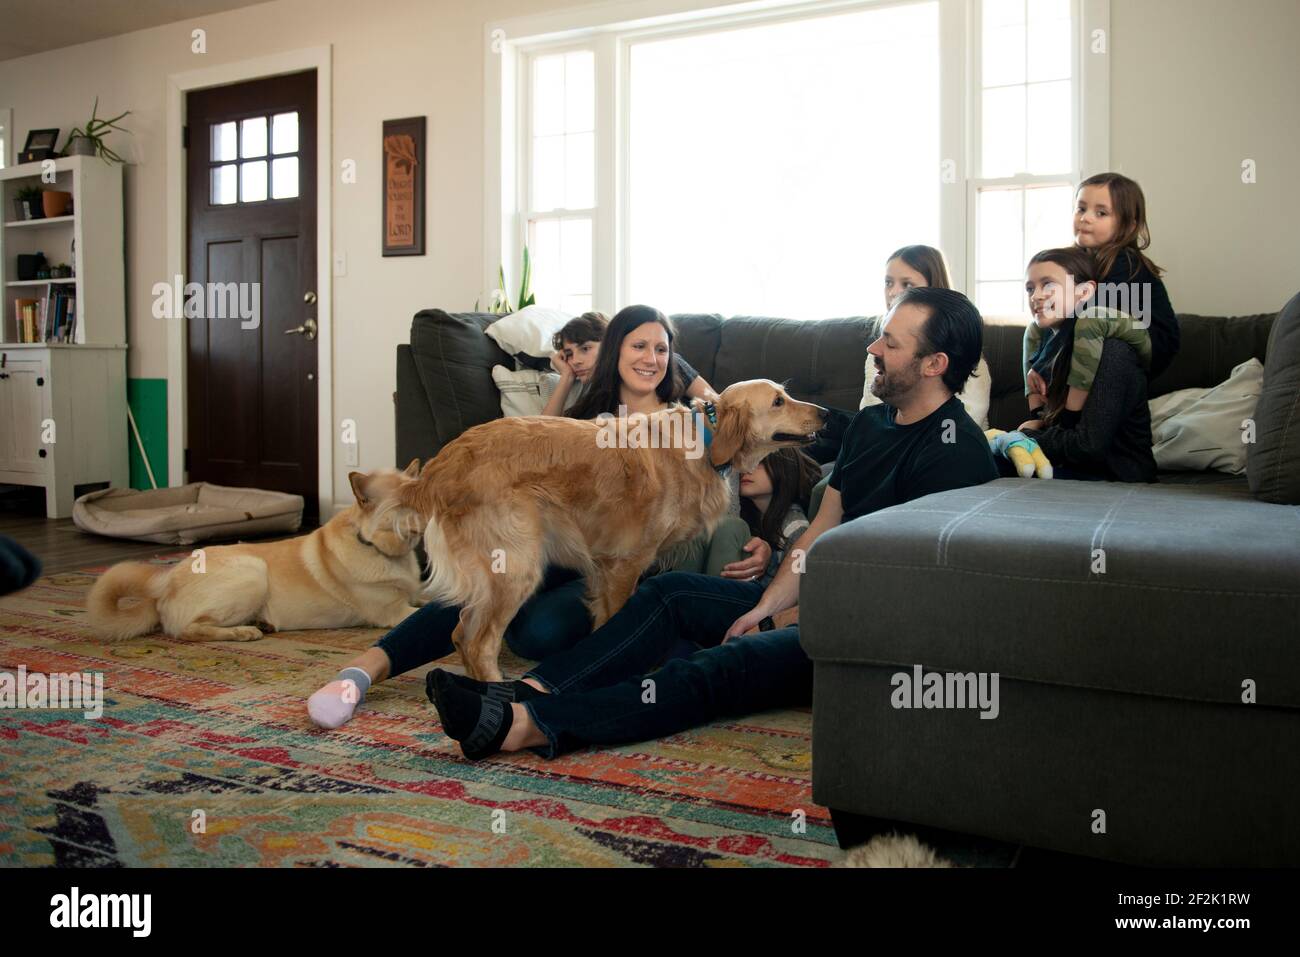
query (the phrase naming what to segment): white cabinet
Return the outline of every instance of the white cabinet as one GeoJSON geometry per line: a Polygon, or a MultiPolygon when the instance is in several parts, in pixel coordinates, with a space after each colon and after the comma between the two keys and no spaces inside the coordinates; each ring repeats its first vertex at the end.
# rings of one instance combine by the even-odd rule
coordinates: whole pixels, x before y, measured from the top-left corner
{"type": "Polygon", "coordinates": [[[47,515],[53,519],[71,516],[75,487],[99,482],[126,488],[128,481],[126,406],[126,346],[0,344],[0,483],[45,487],[47,515]]]}

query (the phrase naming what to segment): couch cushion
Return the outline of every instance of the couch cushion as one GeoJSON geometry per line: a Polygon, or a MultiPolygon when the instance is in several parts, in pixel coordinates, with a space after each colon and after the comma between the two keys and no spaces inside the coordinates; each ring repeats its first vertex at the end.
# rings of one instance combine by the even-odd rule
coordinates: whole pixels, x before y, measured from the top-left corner
{"type": "Polygon", "coordinates": [[[1287,303],[1273,324],[1268,343],[1264,374],[1263,391],[1255,410],[1256,440],[1247,450],[1247,469],[1251,490],[1263,501],[1295,505],[1300,504],[1300,293],[1287,303]]]}
{"type": "Polygon", "coordinates": [[[1262,503],[1241,495],[1240,484],[1182,486],[1002,479],[980,486],[933,495],[861,518],[825,533],[810,552],[800,598],[803,645],[814,659],[847,660],[949,671],[986,671],[1032,681],[1240,704],[1244,679],[1257,683],[1259,707],[1300,705],[1300,508],[1262,503]],[[1104,554],[1104,573],[1093,573],[1098,550],[1104,554]]]}
{"type": "Polygon", "coordinates": [[[703,378],[716,388],[721,388],[714,382],[716,357],[721,338],[723,318],[716,314],[676,314],[669,317],[675,329],[674,347],[703,378]]]}
{"type": "Polygon", "coordinates": [[[1275,315],[1265,314],[1231,317],[1209,317],[1191,314],[1179,315],[1181,334],[1179,351],[1167,369],[1150,383],[1149,396],[1153,398],[1181,389],[1197,387],[1213,388],[1227,379],[1235,367],[1252,357],[1264,361],[1269,332],[1275,315]]]}
{"type": "Polygon", "coordinates": [[[863,389],[865,348],[876,338],[877,320],[862,318],[839,318],[808,322],[785,319],[737,316],[722,324],[713,386],[719,391],[736,382],[760,376],[785,383],[793,397],[828,407],[852,411],[858,408],[863,389]]]}
{"type": "Polygon", "coordinates": [[[419,375],[433,413],[437,436],[440,446],[450,441],[472,426],[500,417],[501,413],[499,393],[492,379],[491,369],[497,364],[512,368],[513,360],[485,335],[485,329],[500,317],[484,313],[453,314],[440,309],[426,309],[417,313],[412,322],[410,345],[419,375]]]}

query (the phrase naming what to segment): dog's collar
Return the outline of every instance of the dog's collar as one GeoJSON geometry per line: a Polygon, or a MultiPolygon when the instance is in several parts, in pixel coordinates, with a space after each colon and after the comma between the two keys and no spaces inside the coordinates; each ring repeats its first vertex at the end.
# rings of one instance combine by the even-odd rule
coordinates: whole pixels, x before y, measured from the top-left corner
{"type": "MultiPolygon", "coordinates": [[[[703,415],[697,411],[696,415],[700,430],[703,434],[706,453],[710,450],[717,424],[716,404],[710,401],[702,401],[703,415]]],[[[711,464],[715,471],[724,478],[728,478],[731,472],[731,464],[728,462],[721,466],[711,464]]]]}

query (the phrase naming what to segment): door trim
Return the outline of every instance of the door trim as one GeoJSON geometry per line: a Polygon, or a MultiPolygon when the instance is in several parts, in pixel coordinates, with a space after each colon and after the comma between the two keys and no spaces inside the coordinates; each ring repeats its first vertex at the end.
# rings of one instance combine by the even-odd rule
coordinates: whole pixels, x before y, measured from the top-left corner
{"type": "MultiPolygon", "coordinates": [[[[182,143],[186,94],[190,91],[307,70],[316,69],[317,142],[316,147],[317,207],[316,216],[318,359],[317,363],[318,503],[322,523],[334,514],[334,444],[332,386],[334,361],[332,333],[332,185],[331,44],[277,53],[262,57],[168,75],[166,101],[166,213],[167,283],[180,274],[187,281],[185,246],[186,228],[185,158],[182,143]]],[[[170,486],[186,484],[182,457],[186,443],[186,324],[183,319],[167,320],[168,432],[168,476],[170,486]]]]}

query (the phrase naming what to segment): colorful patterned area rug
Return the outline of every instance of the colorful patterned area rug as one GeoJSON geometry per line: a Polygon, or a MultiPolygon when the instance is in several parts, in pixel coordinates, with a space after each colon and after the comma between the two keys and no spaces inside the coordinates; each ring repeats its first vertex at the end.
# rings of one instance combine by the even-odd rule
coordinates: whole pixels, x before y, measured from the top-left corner
{"type": "MultiPolygon", "coordinates": [[[[103,672],[104,714],[89,720],[79,711],[0,709],[0,864],[11,866],[677,866],[682,867],[827,866],[841,859],[826,809],[811,803],[809,710],[783,710],[713,724],[652,743],[578,752],[550,762],[525,752],[471,764],[442,732],[424,692],[424,669],[372,688],[355,719],[338,731],[317,730],[306,717],[305,698],[382,633],[372,629],[284,632],[250,643],[184,643],[156,635],[112,644],[97,639],[85,622],[84,601],[98,569],[48,576],[21,593],[0,599],[0,671],[38,673],[103,672]]],[[[524,671],[524,661],[507,658],[502,667],[509,675],[524,671]]]]}

